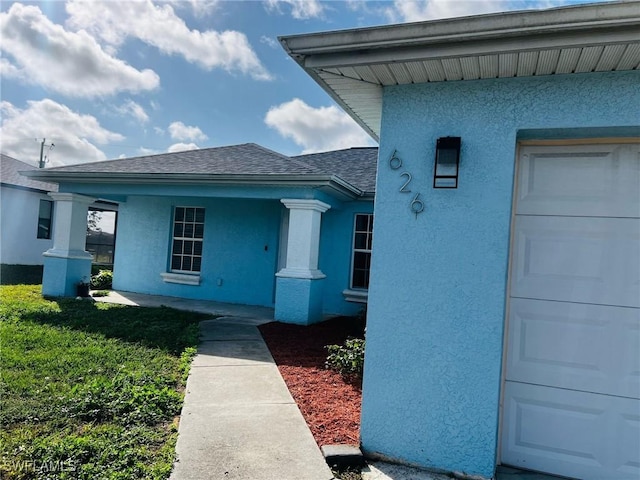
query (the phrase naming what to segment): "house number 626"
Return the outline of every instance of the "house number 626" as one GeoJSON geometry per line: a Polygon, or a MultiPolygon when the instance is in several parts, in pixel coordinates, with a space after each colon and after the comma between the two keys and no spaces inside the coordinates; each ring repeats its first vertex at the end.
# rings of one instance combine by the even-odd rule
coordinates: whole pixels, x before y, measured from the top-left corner
{"type": "MultiPolygon", "coordinates": [[[[417,219],[418,214],[423,212],[425,208],[424,202],[419,198],[421,193],[417,193],[409,205],[411,212],[415,214],[417,219]]],[[[389,160],[389,167],[393,170],[399,170],[403,164],[402,159],[398,155],[395,149],[389,160]]],[[[408,187],[412,180],[412,174],[406,171],[400,174],[400,177],[404,177],[406,181],[402,185],[399,190],[400,193],[411,193],[411,191],[408,187]]]]}

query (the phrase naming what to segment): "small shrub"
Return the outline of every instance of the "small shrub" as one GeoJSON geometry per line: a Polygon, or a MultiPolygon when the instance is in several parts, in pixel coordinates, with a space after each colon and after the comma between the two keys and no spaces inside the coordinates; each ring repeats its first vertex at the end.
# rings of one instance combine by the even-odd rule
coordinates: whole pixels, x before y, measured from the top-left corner
{"type": "Polygon", "coordinates": [[[109,270],[100,270],[98,274],[92,276],[90,284],[92,289],[112,289],[113,272],[109,270]]]}
{"type": "Polygon", "coordinates": [[[109,296],[110,292],[109,290],[98,290],[92,293],[93,298],[94,297],[105,297],[109,296]]]}
{"type": "Polygon", "coordinates": [[[339,373],[345,378],[362,379],[364,360],[365,339],[353,338],[345,341],[343,345],[329,345],[326,347],[329,353],[326,363],[326,367],[339,373]]]}

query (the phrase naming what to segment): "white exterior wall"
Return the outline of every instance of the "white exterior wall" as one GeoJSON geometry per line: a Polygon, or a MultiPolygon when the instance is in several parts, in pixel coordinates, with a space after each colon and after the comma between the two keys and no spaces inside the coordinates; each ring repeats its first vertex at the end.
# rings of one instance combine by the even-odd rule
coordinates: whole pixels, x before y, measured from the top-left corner
{"type": "Polygon", "coordinates": [[[37,239],[37,227],[40,199],[53,200],[46,193],[4,186],[0,187],[0,264],[43,265],[43,252],[53,247],[53,240],[37,239]]]}

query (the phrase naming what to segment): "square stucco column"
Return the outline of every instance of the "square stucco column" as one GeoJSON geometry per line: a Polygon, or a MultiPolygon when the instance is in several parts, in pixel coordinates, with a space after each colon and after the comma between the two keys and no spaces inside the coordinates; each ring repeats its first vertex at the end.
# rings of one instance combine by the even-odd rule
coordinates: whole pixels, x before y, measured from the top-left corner
{"type": "Polygon", "coordinates": [[[58,296],[76,296],[76,283],[90,280],[92,255],[85,251],[88,206],[94,202],[96,198],[70,193],[48,193],[55,201],[53,233],[53,247],[44,253],[44,265],[42,291],[43,295],[58,296]]]}
{"type": "Polygon", "coordinates": [[[282,199],[281,201],[289,210],[289,228],[287,242],[286,266],[276,274],[277,278],[275,312],[275,319],[283,322],[301,324],[305,325],[317,322],[322,319],[322,312],[323,280],[325,276],[318,268],[321,220],[321,215],[329,209],[329,205],[318,200],[292,199],[282,199]]]}

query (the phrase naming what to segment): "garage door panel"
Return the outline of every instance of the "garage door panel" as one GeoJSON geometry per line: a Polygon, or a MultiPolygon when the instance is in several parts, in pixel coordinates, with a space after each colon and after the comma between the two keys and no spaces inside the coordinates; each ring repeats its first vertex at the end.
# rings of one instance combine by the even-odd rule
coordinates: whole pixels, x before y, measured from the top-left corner
{"type": "Polygon", "coordinates": [[[640,399],[640,309],[524,299],[512,299],[509,306],[508,354],[506,369],[506,380],[516,381],[635,398],[640,399]]]}
{"type": "Polygon", "coordinates": [[[508,311],[501,447],[502,463],[569,477],[598,480],[640,478],[640,143],[615,145],[529,146],[521,148],[518,163],[517,193],[511,244],[508,311]]]}
{"type": "Polygon", "coordinates": [[[526,216],[516,216],[514,228],[511,291],[513,297],[640,307],[640,220],[627,218],[605,218],[526,216]]]}
{"type": "Polygon", "coordinates": [[[553,147],[523,147],[520,160],[520,174],[518,184],[517,214],[593,216],[631,217],[640,218],[640,144],[629,145],[594,145],[553,147]]]}
{"type": "Polygon", "coordinates": [[[586,479],[636,479],[640,477],[640,465],[637,459],[637,453],[640,449],[640,420],[636,401],[624,398],[510,382],[505,382],[504,421],[502,459],[504,463],[535,470],[550,471],[558,474],[586,479]],[[616,440],[607,442],[607,438],[616,440]]]}

